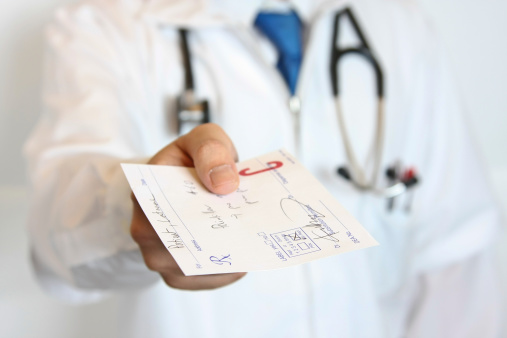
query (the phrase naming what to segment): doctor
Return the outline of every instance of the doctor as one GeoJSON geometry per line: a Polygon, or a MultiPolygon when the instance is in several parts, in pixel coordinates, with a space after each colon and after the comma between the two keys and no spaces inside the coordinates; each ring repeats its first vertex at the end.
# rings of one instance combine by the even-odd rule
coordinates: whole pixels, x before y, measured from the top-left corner
{"type": "MultiPolygon", "coordinates": [[[[486,183],[483,170],[462,119],[461,110],[436,39],[414,3],[394,0],[314,1],[299,0],[284,4],[256,1],[86,0],[59,10],[47,31],[48,50],[43,114],[26,147],[34,198],[29,220],[33,266],[40,284],[54,296],[78,303],[95,301],[113,293],[120,297],[119,337],[499,337],[501,328],[500,297],[492,257],[492,246],[500,221],[486,183]],[[376,238],[381,246],[278,271],[185,278],[156,236],[131,193],[118,163],[127,162],[195,166],[203,183],[214,193],[229,193],[239,185],[234,162],[282,147],[298,153],[301,161],[376,238]],[[340,119],[331,86],[329,72],[335,13],[351,6],[385,75],[385,103],[379,111],[372,68],[360,58],[346,58],[340,66],[342,90],[340,119]],[[278,49],[262,29],[253,27],[260,9],[297,13],[304,24],[301,65],[294,83],[280,70],[278,49]],[[414,189],[392,201],[360,189],[336,174],[337,168],[350,163],[350,149],[359,165],[367,163],[372,151],[377,154],[381,139],[382,156],[374,179],[379,187],[389,186],[393,178],[384,172],[393,168],[405,174],[416,170],[421,181],[414,189]],[[179,137],[177,102],[186,85],[179,31],[187,27],[196,98],[208,100],[212,124],[204,124],[179,137]],[[383,136],[377,132],[380,112],[383,116],[383,136]],[[344,146],[343,133],[347,131],[349,144],[344,146]]],[[[350,20],[343,20],[339,43],[353,46],[358,40],[350,20]]]]}

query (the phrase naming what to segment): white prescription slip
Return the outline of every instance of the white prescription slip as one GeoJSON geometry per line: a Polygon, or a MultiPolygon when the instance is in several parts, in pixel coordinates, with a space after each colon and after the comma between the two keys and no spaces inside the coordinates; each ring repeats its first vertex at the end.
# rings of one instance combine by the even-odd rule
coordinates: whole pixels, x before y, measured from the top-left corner
{"type": "Polygon", "coordinates": [[[237,164],[240,175],[240,186],[237,191],[228,195],[217,195],[209,192],[200,182],[193,168],[154,165],[122,164],[122,168],[139,203],[156,232],[186,276],[275,269],[296,265],[329,256],[377,245],[376,241],[293,156],[283,149],[237,164]]]}

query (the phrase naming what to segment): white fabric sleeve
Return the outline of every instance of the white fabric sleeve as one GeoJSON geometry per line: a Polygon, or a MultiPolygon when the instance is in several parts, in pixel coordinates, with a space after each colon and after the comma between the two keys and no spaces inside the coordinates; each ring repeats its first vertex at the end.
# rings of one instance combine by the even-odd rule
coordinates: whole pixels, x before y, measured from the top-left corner
{"type": "Polygon", "coordinates": [[[409,267],[409,280],[419,280],[419,289],[412,289],[412,317],[409,322],[407,337],[498,337],[502,323],[501,313],[502,293],[498,280],[497,270],[492,253],[501,227],[500,210],[492,194],[484,165],[484,161],[479,154],[468,127],[446,56],[434,35],[430,33],[427,53],[431,56],[425,70],[426,81],[420,101],[415,103],[426,109],[424,122],[419,121],[421,134],[427,144],[424,152],[417,155],[426,159],[421,172],[421,185],[415,192],[412,229],[408,257],[411,263],[409,267]]]}
{"type": "Polygon", "coordinates": [[[142,133],[142,107],[146,106],[141,97],[136,82],[128,72],[134,66],[122,54],[136,48],[121,42],[123,38],[110,21],[92,8],[79,4],[74,8],[57,10],[55,21],[47,29],[47,49],[43,98],[44,110],[36,128],[25,145],[25,154],[28,160],[32,194],[32,204],[28,219],[29,237],[35,273],[42,286],[55,295],[71,301],[87,301],[96,299],[109,290],[143,287],[158,280],[158,275],[146,268],[139,250],[129,233],[131,214],[130,189],[120,167],[121,162],[145,163],[150,156],[146,133],[142,133]]]}

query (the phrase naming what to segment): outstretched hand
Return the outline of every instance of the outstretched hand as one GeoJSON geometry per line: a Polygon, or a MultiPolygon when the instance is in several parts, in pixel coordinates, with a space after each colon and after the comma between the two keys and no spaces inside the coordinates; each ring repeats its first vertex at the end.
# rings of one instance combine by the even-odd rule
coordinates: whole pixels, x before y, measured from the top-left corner
{"type": "MultiPolygon", "coordinates": [[[[189,133],[182,136],[161,150],[150,160],[148,164],[195,167],[198,177],[207,189],[216,194],[227,194],[235,191],[239,185],[239,178],[235,163],[237,159],[237,153],[229,137],[218,125],[209,123],[198,126],[189,133]]],[[[241,273],[195,276],[185,276],[172,256],[165,247],[152,227],[132,193],[132,199],[134,204],[132,221],[130,231],[133,238],[139,245],[145,262],[148,268],[159,273],[168,286],[180,289],[192,290],[213,289],[233,283],[242,277],[247,273],[241,273]]]]}

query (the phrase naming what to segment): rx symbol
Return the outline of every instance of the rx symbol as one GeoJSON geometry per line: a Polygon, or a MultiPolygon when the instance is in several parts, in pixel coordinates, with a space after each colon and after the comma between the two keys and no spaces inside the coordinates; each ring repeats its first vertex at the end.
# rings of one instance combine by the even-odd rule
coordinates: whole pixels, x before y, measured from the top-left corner
{"type": "Polygon", "coordinates": [[[227,264],[232,265],[231,261],[230,263],[231,257],[230,259],[230,254],[228,255],[222,256],[222,258],[219,258],[215,256],[211,256],[210,259],[211,262],[218,265],[222,265],[225,263],[229,263],[227,264]]]}

